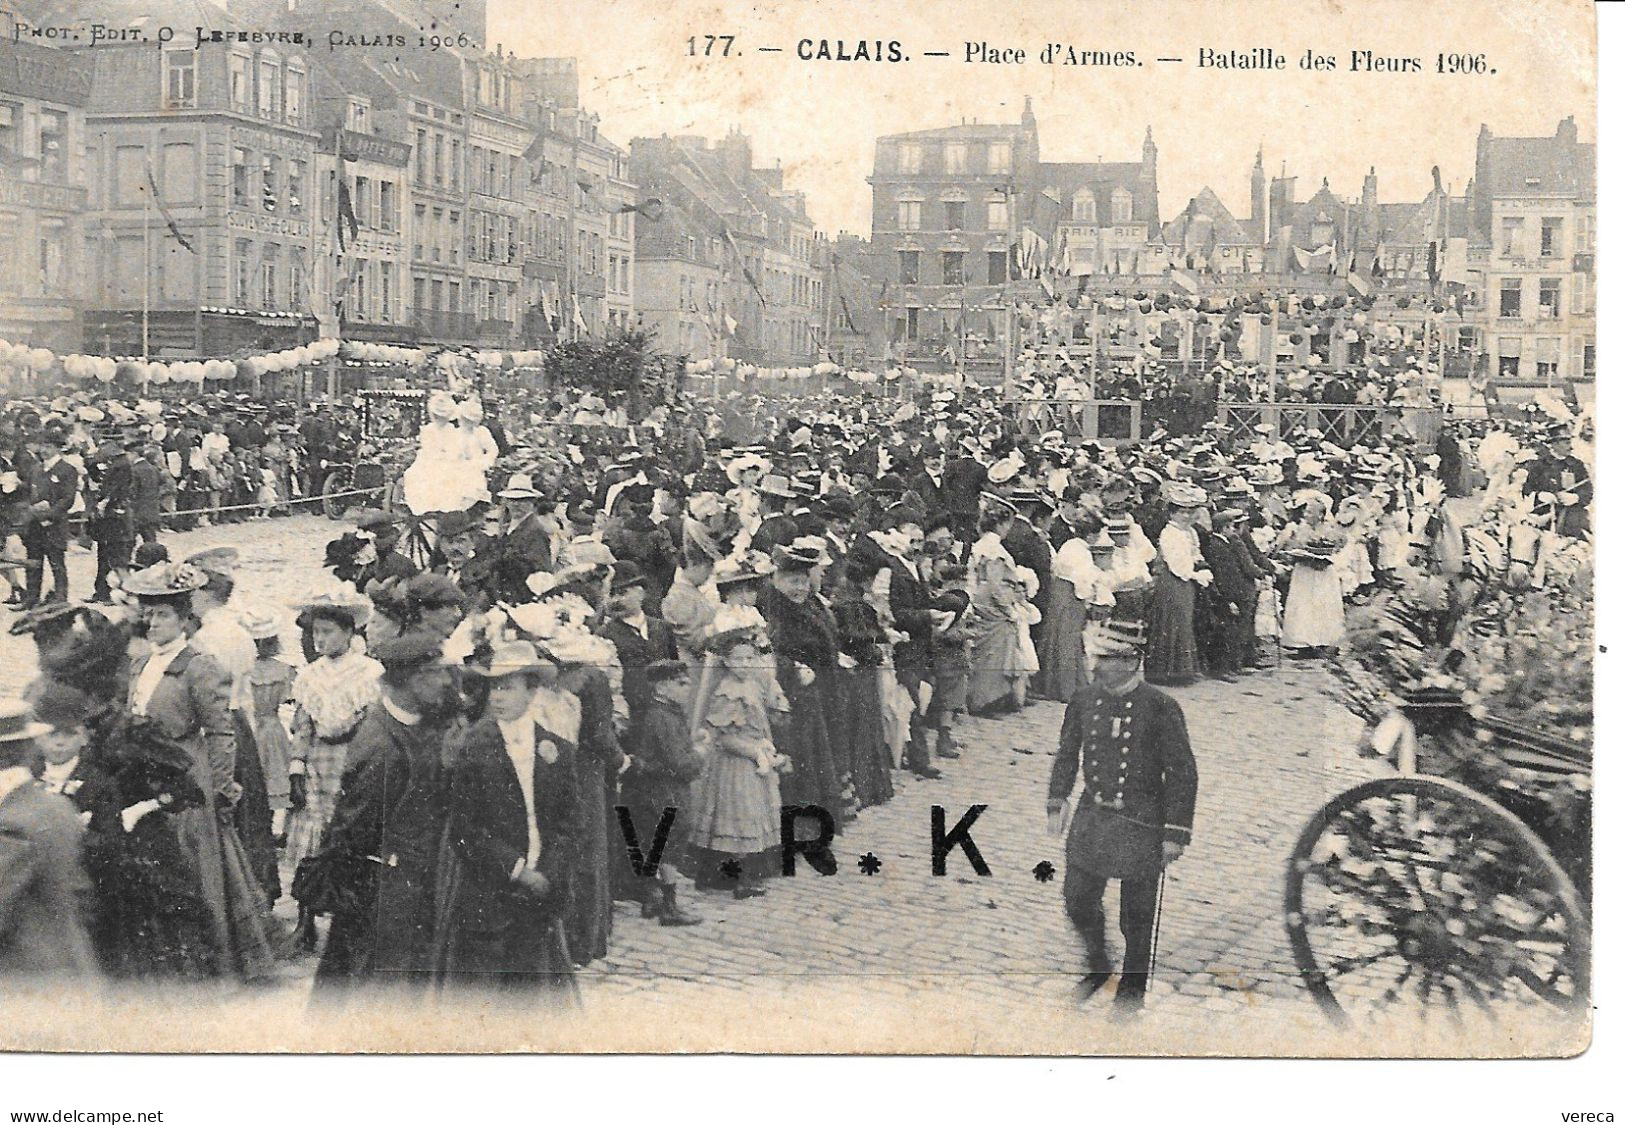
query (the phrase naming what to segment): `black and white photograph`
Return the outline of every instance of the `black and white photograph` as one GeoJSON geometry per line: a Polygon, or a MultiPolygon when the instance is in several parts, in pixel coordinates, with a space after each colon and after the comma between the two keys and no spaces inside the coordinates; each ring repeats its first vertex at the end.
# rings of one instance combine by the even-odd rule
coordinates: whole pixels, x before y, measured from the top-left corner
{"type": "Polygon", "coordinates": [[[945,4],[530,4],[517,0],[0,0],[0,1048],[17,1052],[622,1053],[1571,1058],[1593,1037],[1593,698],[1597,416],[1598,59],[1594,11],[1583,0],[945,4]]]}

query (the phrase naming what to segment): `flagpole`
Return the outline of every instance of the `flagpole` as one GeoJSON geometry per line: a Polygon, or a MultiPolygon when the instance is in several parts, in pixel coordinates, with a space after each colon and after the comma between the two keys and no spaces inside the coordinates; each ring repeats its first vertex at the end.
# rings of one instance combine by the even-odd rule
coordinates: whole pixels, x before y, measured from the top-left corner
{"type": "Polygon", "coordinates": [[[152,218],[152,191],[150,182],[144,196],[143,257],[142,350],[143,361],[150,359],[150,277],[151,273],[150,250],[152,218]]]}

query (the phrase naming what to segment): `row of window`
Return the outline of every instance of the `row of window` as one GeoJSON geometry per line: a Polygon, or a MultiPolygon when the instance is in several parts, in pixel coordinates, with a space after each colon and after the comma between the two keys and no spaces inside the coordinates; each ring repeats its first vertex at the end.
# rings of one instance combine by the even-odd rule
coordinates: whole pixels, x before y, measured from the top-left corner
{"type": "Polygon", "coordinates": [[[69,182],[68,156],[69,152],[68,116],[65,112],[42,107],[29,114],[21,103],[0,100],[0,150],[17,157],[39,160],[38,166],[20,169],[7,169],[6,174],[44,182],[61,184],[69,182]]]}
{"type": "MultiPolygon", "coordinates": [[[[462,282],[414,276],[412,316],[431,316],[436,313],[455,315],[468,313],[477,321],[497,320],[510,322],[520,310],[517,286],[515,282],[483,279],[468,279],[466,291],[462,282]]],[[[434,332],[434,324],[423,325],[434,332]]]]}
{"type": "MultiPolygon", "coordinates": [[[[474,145],[469,148],[471,190],[486,195],[516,200],[521,198],[526,181],[521,157],[474,145]]],[[[453,161],[459,143],[453,140],[453,161]]]]}
{"type": "Polygon", "coordinates": [[[703,288],[703,305],[701,301],[701,286],[697,283],[699,279],[691,275],[678,273],[678,308],[709,312],[718,306],[719,284],[716,280],[706,279],[703,288]]]}
{"type": "MultiPolygon", "coordinates": [[[[1499,235],[1499,255],[1504,258],[1527,259],[1536,257],[1546,259],[1566,256],[1563,241],[1564,219],[1556,217],[1541,217],[1537,223],[1522,216],[1502,216],[1499,235]],[[1538,242],[1534,241],[1538,228],[1538,242]]],[[[1594,251],[1594,234],[1592,216],[1579,215],[1576,222],[1574,253],[1589,253],[1594,251]]]]}
{"type": "Polygon", "coordinates": [[[31,247],[19,235],[23,218],[15,213],[0,212],[0,262],[8,263],[8,268],[0,271],[0,292],[49,297],[70,295],[70,272],[67,267],[67,225],[59,220],[45,220],[40,222],[31,247]]]}
{"type": "MultiPolygon", "coordinates": [[[[304,117],[306,72],[303,61],[295,58],[284,61],[274,51],[262,51],[258,55],[234,49],[229,58],[228,83],[230,105],[233,110],[269,120],[300,124],[304,117]]],[[[176,76],[174,82],[166,77],[166,98],[171,106],[195,105],[195,57],[196,51],[176,50],[166,52],[166,69],[176,76]],[[176,100],[177,96],[188,92],[189,100],[176,100]]]]}
{"type": "Polygon", "coordinates": [[[1009,174],[1012,169],[1012,146],[1007,140],[976,144],[952,141],[936,145],[913,141],[902,141],[895,144],[895,171],[906,174],[932,172],[944,174],[1009,174]]]}
{"type": "MultiPolygon", "coordinates": [[[[1538,277],[1537,298],[1533,315],[1538,319],[1559,319],[1563,314],[1563,279],[1556,277],[1538,277]]],[[[1498,314],[1502,319],[1521,319],[1525,316],[1524,291],[1524,278],[1515,276],[1500,278],[1498,314]]],[[[1576,314],[1588,311],[1586,278],[1578,274],[1575,278],[1574,302],[1576,314]]]]}
{"type": "Polygon", "coordinates": [[[245,147],[232,147],[231,203],[234,207],[260,210],[267,213],[297,216],[304,213],[306,202],[306,164],[303,160],[285,159],[274,154],[257,155],[245,147]]]}
{"type": "Polygon", "coordinates": [[[461,211],[419,203],[414,207],[413,260],[421,262],[432,262],[453,265],[460,263],[463,240],[461,211]]]}
{"type": "Polygon", "coordinates": [[[517,264],[520,259],[519,235],[520,221],[512,216],[475,210],[470,212],[468,252],[468,261],[496,264],[517,264]]]}
{"type": "Polygon", "coordinates": [[[904,285],[931,284],[954,285],[979,284],[1001,284],[1009,280],[1008,269],[1008,254],[1006,250],[987,251],[985,255],[986,272],[980,277],[973,277],[967,269],[968,252],[959,250],[943,251],[940,255],[940,280],[926,280],[921,273],[922,252],[914,250],[898,251],[898,281],[904,285]]]}
{"type": "Polygon", "coordinates": [[[276,243],[267,242],[258,246],[249,239],[235,239],[233,246],[232,271],[232,301],[239,307],[263,310],[308,312],[310,303],[307,288],[305,248],[295,246],[284,248],[276,243]]]}
{"type": "Polygon", "coordinates": [[[414,181],[417,187],[435,187],[450,191],[461,191],[463,180],[463,145],[460,139],[442,130],[419,126],[415,130],[414,167],[414,181]]]}
{"type": "MultiPolygon", "coordinates": [[[[983,204],[984,223],[975,229],[1006,230],[1009,226],[1009,203],[1005,195],[990,195],[983,204]]],[[[969,230],[968,217],[970,204],[964,201],[946,201],[942,203],[941,227],[935,229],[952,230],[969,230]]],[[[923,224],[924,205],[921,201],[905,200],[898,203],[897,230],[916,231],[924,229],[923,224]]]]}
{"type": "Polygon", "coordinates": [[[1563,337],[1536,337],[1533,342],[1532,354],[1528,354],[1523,337],[1503,336],[1496,343],[1496,369],[1499,376],[1505,378],[1531,378],[1548,381],[1564,376],[1594,379],[1596,375],[1595,343],[1590,341],[1576,342],[1571,369],[1565,374],[1561,369],[1561,359],[1563,352],[1563,337]]]}

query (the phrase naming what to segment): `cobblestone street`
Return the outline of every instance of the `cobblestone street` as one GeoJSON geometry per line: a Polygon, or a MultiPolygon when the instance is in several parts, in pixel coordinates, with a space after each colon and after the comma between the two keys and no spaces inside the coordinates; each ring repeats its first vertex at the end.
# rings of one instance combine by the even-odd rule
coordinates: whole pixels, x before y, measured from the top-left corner
{"type": "MultiPolygon", "coordinates": [[[[825,878],[803,863],[796,879],[773,879],[766,897],[739,902],[724,894],[684,892],[707,921],[694,929],[662,928],[619,903],[610,956],[581,975],[585,1005],[618,1008],[647,996],[671,1005],[730,995],[770,1000],[818,982],[856,984],[877,1005],[890,997],[920,1001],[938,993],[991,1010],[1066,1011],[1082,957],[1061,906],[1062,842],[1045,834],[1045,789],[1063,707],[1042,701],[1004,720],[965,720],[957,733],[963,757],[943,764],[945,778],[928,782],[900,772],[893,802],[864,812],[835,842],[839,873],[825,878]],[[931,806],[942,805],[950,828],[972,805],[987,805],[971,833],[992,874],[978,878],[962,851],[951,852],[945,877],[930,874],[931,806]],[[1058,869],[1054,880],[1040,881],[1032,869],[1045,860],[1058,869]],[[869,852],[881,861],[876,874],[863,874],[858,860],[869,852]]],[[[1335,702],[1326,671],[1289,661],[1285,667],[1230,683],[1208,681],[1174,692],[1184,706],[1201,776],[1193,844],[1168,873],[1152,1005],[1155,1013],[1200,1035],[1215,1015],[1241,1014],[1265,999],[1279,1015],[1313,1019],[1314,1007],[1296,981],[1280,915],[1285,859],[1308,816],[1335,793],[1387,767],[1354,756],[1361,724],[1335,702]]],[[[302,516],[168,536],[174,557],[226,542],[242,549],[241,596],[281,606],[326,577],[319,568],[323,547],[339,526],[317,516],[302,516]]],[[[0,636],[0,690],[14,694],[33,676],[28,642],[0,636]]],[[[69,561],[76,592],[89,586],[90,556],[75,551],[69,561]]],[[[293,652],[292,611],[284,613],[293,652]]]]}

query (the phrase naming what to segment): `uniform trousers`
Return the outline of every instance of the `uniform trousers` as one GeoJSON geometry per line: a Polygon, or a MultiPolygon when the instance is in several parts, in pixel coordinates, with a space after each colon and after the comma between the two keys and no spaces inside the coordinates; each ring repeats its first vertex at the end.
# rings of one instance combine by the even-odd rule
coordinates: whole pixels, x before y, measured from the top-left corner
{"type": "Polygon", "coordinates": [[[52,537],[50,531],[33,524],[25,528],[21,537],[26,551],[26,603],[31,606],[41,601],[44,569],[49,565],[53,581],[53,591],[46,600],[63,601],[68,598],[68,575],[65,560],[66,547],[52,537]]]}
{"type": "MultiPolygon", "coordinates": [[[[1117,994],[1119,999],[1144,997],[1151,965],[1151,952],[1159,879],[1154,877],[1120,879],[1119,928],[1125,943],[1123,967],[1117,994]]],[[[1063,897],[1067,914],[1085,942],[1089,972],[1109,972],[1111,964],[1105,941],[1104,896],[1109,878],[1069,864],[1063,881],[1063,897]]]]}

